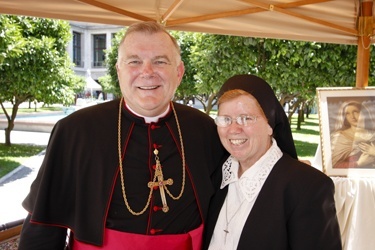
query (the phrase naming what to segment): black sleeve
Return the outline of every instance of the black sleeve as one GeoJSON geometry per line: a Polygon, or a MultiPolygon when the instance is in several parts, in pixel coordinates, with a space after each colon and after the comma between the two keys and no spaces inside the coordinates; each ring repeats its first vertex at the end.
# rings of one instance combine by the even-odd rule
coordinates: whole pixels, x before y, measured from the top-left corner
{"type": "Polygon", "coordinates": [[[317,182],[304,194],[289,221],[290,245],[292,249],[308,249],[331,250],[342,250],[341,236],[338,222],[336,214],[334,195],[335,189],[333,181],[329,178],[326,177],[317,182]]]}
{"type": "Polygon", "coordinates": [[[22,228],[19,246],[18,250],[52,250],[50,249],[59,250],[59,249],[63,250],[65,246],[66,237],[67,233],[67,229],[55,226],[50,226],[32,223],[30,221],[30,213],[26,218],[22,228]]]}

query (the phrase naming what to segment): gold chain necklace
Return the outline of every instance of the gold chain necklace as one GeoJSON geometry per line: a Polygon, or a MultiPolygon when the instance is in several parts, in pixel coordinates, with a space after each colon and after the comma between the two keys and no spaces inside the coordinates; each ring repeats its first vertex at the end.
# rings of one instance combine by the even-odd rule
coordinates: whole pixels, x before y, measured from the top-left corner
{"type": "MultiPolygon", "coordinates": [[[[143,214],[147,209],[149,207],[154,188],[151,186],[149,186],[150,189],[147,201],[145,207],[141,211],[137,212],[132,210],[127,199],[125,188],[124,179],[123,167],[121,153],[121,117],[123,101],[123,96],[120,101],[119,107],[118,122],[118,150],[119,162],[121,181],[121,185],[123,197],[125,204],[127,208],[130,213],[137,216],[143,214]]],[[[180,193],[177,197],[173,196],[165,185],[163,187],[169,196],[174,200],[179,200],[182,196],[184,191],[185,181],[185,159],[183,142],[182,135],[177,115],[173,103],[171,103],[172,108],[175,118],[180,141],[181,148],[182,162],[182,184],[180,193]]],[[[156,181],[157,176],[155,173],[152,182],[156,181]]],[[[155,154],[155,160],[158,161],[158,156],[159,155],[155,154]]],[[[167,208],[165,212],[163,208],[164,213],[168,211],[167,208]]]]}

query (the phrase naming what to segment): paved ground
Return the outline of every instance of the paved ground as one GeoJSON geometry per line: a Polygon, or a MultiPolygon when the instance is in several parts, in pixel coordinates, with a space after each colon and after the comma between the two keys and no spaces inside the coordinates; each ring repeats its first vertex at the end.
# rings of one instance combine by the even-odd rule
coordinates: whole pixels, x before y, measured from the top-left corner
{"type": "MultiPolygon", "coordinates": [[[[22,201],[28,193],[30,185],[35,178],[40,165],[44,157],[44,152],[39,153],[41,154],[29,158],[18,168],[9,174],[0,179],[0,225],[13,221],[15,221],[24,218],[27,214],[21,205],[22,201]]],[[[50,134],[48,133],[14,131],[11,132],[11,143],[27,143],[41,145],[47,145],[50,134]]],[[[5,135],[4,131],[0,131],[0,143],[5,143],[5,135]]]]}

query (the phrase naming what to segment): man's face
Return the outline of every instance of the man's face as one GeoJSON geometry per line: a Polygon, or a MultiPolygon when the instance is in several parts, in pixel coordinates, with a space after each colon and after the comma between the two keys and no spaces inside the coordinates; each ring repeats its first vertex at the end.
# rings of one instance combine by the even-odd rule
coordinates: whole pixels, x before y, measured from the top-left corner
{"type": "Polygon", "coordinates": [[[184,72],[184,66],[169,36],[162,32],[152,34],[137,32],[128,35],[119,49],[119,59],[116,68],[121,90],[126,102],[132,110],[141,115],[150,117],[159,115],[166,110],[174,94],[182,79],[184,72]]]}

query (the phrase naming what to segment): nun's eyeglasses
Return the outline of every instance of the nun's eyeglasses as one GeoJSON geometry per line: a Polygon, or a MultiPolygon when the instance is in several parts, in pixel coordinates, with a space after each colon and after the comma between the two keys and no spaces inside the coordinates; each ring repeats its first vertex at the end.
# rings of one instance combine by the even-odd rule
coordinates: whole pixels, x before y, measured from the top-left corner
{"type": "Polygon", "coordinates": [[[242,126],[247,126],[250,124],[254,124],[257,120],[258,116],[252,115],[240,115],[242,116],[234,117],[234,118],[227,116],[218,116],[215,118],[215,122],[218,127],[227,127],[231,125],[234,119],[236,122],[236,123],[242,126]]]}

